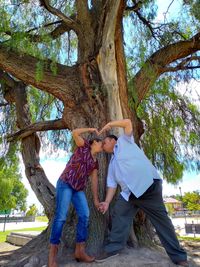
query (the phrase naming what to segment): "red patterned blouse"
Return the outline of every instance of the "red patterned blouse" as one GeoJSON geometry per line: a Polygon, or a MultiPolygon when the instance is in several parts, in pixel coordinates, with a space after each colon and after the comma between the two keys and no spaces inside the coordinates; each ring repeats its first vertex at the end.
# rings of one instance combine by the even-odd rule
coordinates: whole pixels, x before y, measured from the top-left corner
{"type": "Polygon", "coordinates": [[[91,154],[91,150],[89,142],[86,140],[84,140],[84,146],[80,147],[77,147],[75,151],[66,165],[66,166],[60,177],[64,182],[68,183],[71,187],[77,191],[80,191],[84,189],[87,183],[89,175],[91,174],[94,169],[98,169],[98,160],[94,161],[94,160],[91,154]]]}

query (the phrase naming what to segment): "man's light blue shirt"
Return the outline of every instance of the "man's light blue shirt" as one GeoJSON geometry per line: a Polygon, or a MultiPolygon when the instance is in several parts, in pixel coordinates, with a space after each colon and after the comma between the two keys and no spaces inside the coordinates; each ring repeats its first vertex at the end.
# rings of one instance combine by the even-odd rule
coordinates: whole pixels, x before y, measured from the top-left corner
{"type": "Polygon", "coordinates": [[[108,169],[107,182],[107,186],[112,188],[116,188],[118,183],[121,188],[121,194],[126,201],[128,201],[130,196],[131,192],[138,198],[152,185],[154,179],[161,179],[156,169],[149,160],[141,149],[135,144],[134,140],[133,135],[129,136],[125,134],[119,137],[117,142],[114,148],[114,152],[111,158],[108,169]]]}

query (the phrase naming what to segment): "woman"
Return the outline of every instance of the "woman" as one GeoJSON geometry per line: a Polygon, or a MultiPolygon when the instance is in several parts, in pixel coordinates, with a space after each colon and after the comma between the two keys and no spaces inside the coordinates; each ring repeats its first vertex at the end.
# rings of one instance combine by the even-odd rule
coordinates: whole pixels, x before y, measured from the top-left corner
{"type": "Polygon", "coordinates": [[[76,238],[75,258],[77,261],[90,262],[94,261],[94,257],[87,255],[85,251],[85,242],[87,238],[89,215],[89,210],[86,197],[84,191],[83,191],[87,183],[88,176],[91,176],[91,184],[94,202],[95,206],[98,208],[99,203],[98,194],[98,179],[97,174],[98,166],[98,162],[96,158],[97,153],[102,152],[102,143],[98,137],[88,142],[79,135],[86,132],[94,132],[98,134],[97,128],[82,128],[73,130],[72,135],[77,147],[75,151],[66,166],[57,183],[56,190],[56,210],[51,232],[49,258],[49,267],[58,267],[56,260],[57,253],[63,226],[66,220],[70,203],[72,202],[76,210],[78,216],[78,220],[76,238]]]}

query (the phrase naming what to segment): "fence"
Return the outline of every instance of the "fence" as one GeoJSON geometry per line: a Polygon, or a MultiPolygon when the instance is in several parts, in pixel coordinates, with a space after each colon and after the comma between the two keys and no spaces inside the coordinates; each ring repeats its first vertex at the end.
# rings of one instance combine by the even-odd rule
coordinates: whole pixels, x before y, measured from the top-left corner
{"type": "Polygon", "coordinates": [[[200,234],[200,224],[196,224],[192,223],[193,224],[185,224],[185,230],[187,234],[200,234]]]}
{"type": "Polygon", "coordinates": [[[0,223],[4,223],[7,222],[5,223],[14,222],[34,222],[35,220],[35,216],[30,216],[24,217],[26,216],[22,217],[13,216],[5,215],[7,216],[0,217],[0,223]]]}
{"type": "Polygon", "coordinates": [[[187,216],[188,217],[200,217],[200,212],[199,210],[195,211],[191,211],[185,210],[187,211],[177,211],[172,214],[172,218],[179,218],[187,216]]]}

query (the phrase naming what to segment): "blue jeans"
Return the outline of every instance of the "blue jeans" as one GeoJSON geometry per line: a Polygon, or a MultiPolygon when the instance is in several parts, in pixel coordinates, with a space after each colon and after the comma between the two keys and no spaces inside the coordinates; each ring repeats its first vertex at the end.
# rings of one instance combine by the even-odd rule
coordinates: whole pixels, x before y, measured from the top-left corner
{"type": "Polygon", "coordinates": [[[63,226],[66,221],[67,215],[69,208],[71,202],[72,202],[74,207],[75,207],[78,217],[77,231],[76,236],[76,242],[85,242],[87,238],[88,233],[89,211],[87,200],[84,192],[82,191],[77,191],[73,189],[70,185],[60,179],[59,179],[56,186],[56,210],[52,227],[51,232],[50,243],[53,244],[58,244],[60,243],[60,239],[62,232],[63,226]]]}

